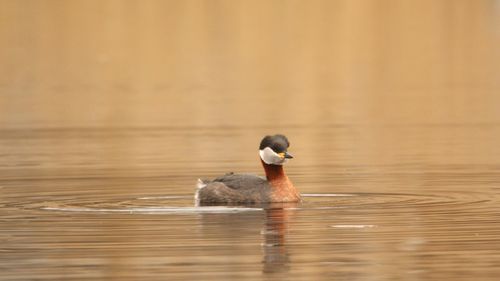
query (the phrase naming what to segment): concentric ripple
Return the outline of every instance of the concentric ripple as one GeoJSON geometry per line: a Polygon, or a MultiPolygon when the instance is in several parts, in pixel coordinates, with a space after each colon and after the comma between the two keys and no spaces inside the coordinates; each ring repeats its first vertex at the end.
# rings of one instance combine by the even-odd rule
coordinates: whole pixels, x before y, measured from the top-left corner
{"type": "Polygon", "coordinates": [[[386,193],[358,193],[340,194],[334,193],[330,194],[326,193],[314,194],[303,194],[305,204],[304,208],[318,209],[333,208],[369,208],[373,209],[384,208],[412,209],[418,207],[423,208],[427,207],[440,208],[440,207],[448,209],[453,208],[461,208],[467,205],[472,205],[491,201],[493,199],[485,197],[481,194],[472,193],[468,194],[462,192],[459,194],[451,192],[445,195],[433,194],[386,193]]]}
{"type": "MultiPolygon", "coordinates": [[[[8,204],[12,207],[49,211],[72,212],[117,213],[163,214],[222,213],[257,211],[261,211],[264,207],[252,205],[248,206],[219,206],[195,207],[192,195],[169,195],[167,196],[144,196],[122,200],[109,200],[103,201],[88,199],[79,201],[77,198],[60,200],[27,202],[18,202],[14,204],[8,204]]],[[[369,208],[374,209],[386,208],[408,209],[431,207],[435,210],[441,208],[448,210],[452,208],[469,208],[480,203],[490,202],[490,199],[474,194],[455,196],[451,193],[446,195],[437,195],[394,193],[307,193],[303,195],[303,202],[293,207],[286,207],[297,210],[315,210],[340,208],[345,209],[369,208]]]]}
{"type": "Polygon", "coordinates": [[[139,207],[129,208],[106,208],[102,209],[96,208],[67,207],[41,207],[42,210],[58,211],[73,212],[91,212],[110,213],[153,214],[166,214],[199,213],[231,213],[253,211],[262,211],[262,208],[245,208],[235,207],[213,206],[208,206],[206,207],[151,207],[143,208],[139,207]]]}

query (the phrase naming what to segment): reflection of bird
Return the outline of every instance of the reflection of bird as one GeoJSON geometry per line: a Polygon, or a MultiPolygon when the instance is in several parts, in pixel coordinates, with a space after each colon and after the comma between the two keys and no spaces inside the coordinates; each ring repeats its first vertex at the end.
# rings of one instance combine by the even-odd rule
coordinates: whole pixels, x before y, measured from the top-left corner
{"type": "Polygon", "coordinates": [[[266,174],[265,178],[249,174],[239,174],[229,173],[210,181],[198,180],[198,189],[195,196],[196,204],[237,203],[281,202],[295,202],[300,201],[300,194],[284,172],[283,165],[288,159],[293,158],[287,151],[289,144],[288,139],[283,135],[266,136],[262,139],[259,149],[260,158],[266,174]]]}
{"type": "MultiPolygon", "coordinates": [[[[199,217],[201,227],[197,228],[199,239],[208,239],[216,245],[225,245],[219,250],[232,255],[237,259],[242,258],[246,261],[258,261],[259,257],[254,255],[260,255],[260,261],[262,262],[262,272],[266,274],[281,273],[291,270],[292,260],[292,256],[289,252],[287,243],[288,225],[294,218],[295,211],[300,203],[295,202],[293,203],[275,203],[257,204],[253,205],[253,211],[241,212],[217,213],[201,213],[199,217]],[[262,209],[262,212],[254,210],[257,208],[262,209]]],[[[225,264],[219,269],[225,272],[237,270],[242,270],[240,263],[235,263],[225,264]]],[[[246,264],[255,269],[256,264],[246,264]]],[[[215,270],[220,267],[214,267],[215,270]]]]}
{"type": "Polygon", "coordinates": [[[282,203],[273,203],[266,210],[266,220],[265,227],[263,230],[264,241],[263,245],[264,255],[263,264],[264,262],[263,272],[266,273],[283,272],[289,270],[289,265],[290,259],[286,245],[286,233],[290,212],[289,208],[293,209],[296,205],[296,203],[283,203],[284,205],[278,206],[282,203]]]}

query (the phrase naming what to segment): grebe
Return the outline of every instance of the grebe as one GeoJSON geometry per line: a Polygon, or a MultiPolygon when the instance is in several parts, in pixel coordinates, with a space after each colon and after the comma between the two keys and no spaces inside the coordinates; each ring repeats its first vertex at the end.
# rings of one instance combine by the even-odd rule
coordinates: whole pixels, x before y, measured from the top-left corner
{"type": "Polygon", "coordinates": [[[296,202],[300,201],[300,194],[285,173],[283,168],[283,164],[293,157],[287,151],[289,144],[288,139],[283,135],[278,134],[273,136],[265,136],[260,143],[259,151],[261,162],[265,171],[266,177],[262,177],[250,174],[241,174],[229,173],[210,181],[198,180],[195,202],[197,205],[223,203],[257,203],[280,202],[296,202]]]}

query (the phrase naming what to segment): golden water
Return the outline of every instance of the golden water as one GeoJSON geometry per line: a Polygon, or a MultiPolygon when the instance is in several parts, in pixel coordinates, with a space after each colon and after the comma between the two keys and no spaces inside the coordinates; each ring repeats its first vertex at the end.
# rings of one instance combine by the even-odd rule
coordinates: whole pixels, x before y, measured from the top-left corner
{"type": "Polygon", "coordinates": [[[497,280],[500,273],[500,1],[36,1],[4,1],[0,4],[0,280],[440,280],[497,280]],[[286,167],[292,181],[305,196],[302,204],[197,208],[192,204],[196,178],[211,178],[229,171],[262,173],[256,148],[263,134],[285,133],[291,141],[290,151],[295,157],[286,167]]]}

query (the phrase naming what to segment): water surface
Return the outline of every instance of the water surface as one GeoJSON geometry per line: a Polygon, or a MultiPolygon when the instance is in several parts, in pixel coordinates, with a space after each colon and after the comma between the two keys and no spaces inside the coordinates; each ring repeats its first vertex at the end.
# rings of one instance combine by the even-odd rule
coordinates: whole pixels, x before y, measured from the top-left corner
{"type": "Polygon", "coordinates": [[[143,130],[81,130],[76,134],[70,130],[9,131],[2,139],[2,147],[9,145],[8,157],[17,161],[3,164],[1,187],[2,231],[2,271],[4,280],[49,279],[63,276],[68,279],[86,279],[117,278],[127,280],[147,278],[176,280],[200,278],[215,279],[225,278],[316,279],[370,280],[375,276],[392,279],[495,279],[498,273],[500,225],[498,155],[485,154],[479,162],[471,163],[489,142],[480,136],[482,132],[498,139],[500,126],[461,127],[460,131],[472,131],[469,139],[453,140],[445,138],[456,126],[415,126],[409,130],[407,126],[382,129],[394,132],[398,141],[419,140],[423,135],[436,137],[419,146],[417,142],[407,146],[415,148],[388,152],[381,160],[371,155],[382,152],[369,150],[362,152],[328,146],[331,142],[348,147],[357,140],[343,133],[347,128],[293,128],[289,132],[295,157],[288,165],[290,177],[304,194],[304,202],[297,204],[277,204],[261,206],[194,207],[192,195],[197,177],[210,177],[229,170],[261,173],[254,140],[246,140],[245,128],[212,129],[213,135],[208,137],[197,129],[177,130],[155,129],[145,134],[143,130]],[[231,156],[219,154],[184,161],[180,160],[192,144],[174,141],[199,135],[214,152],[229,143],[248,143],[253,149],[238,161],[227,161],[231,156]],[[323,149],[309,149],[311,135],[318,135],[323,149]],[[128,148],[135,143],[143,152],[131,154],[128,148]],[[477,151],[461,149],[479,143],[484,146],[477,151]],[[220,134],[230,130],[230,141],[221,140],[220,134]],[[310,151],[317,152],[315,161],[307,162],[310,151]],[[112,155],[97,161],[103,152],[112,155]],[[447,140],[457,142],[452,146],[445,144],[447,140]],[[449,158],[454,158],[453,163],[443,163],[449,158]],[[341,159],[354,159],[352,164],[341,159]],[[440,152],[448,149],[447,156],[440,152]]]}

